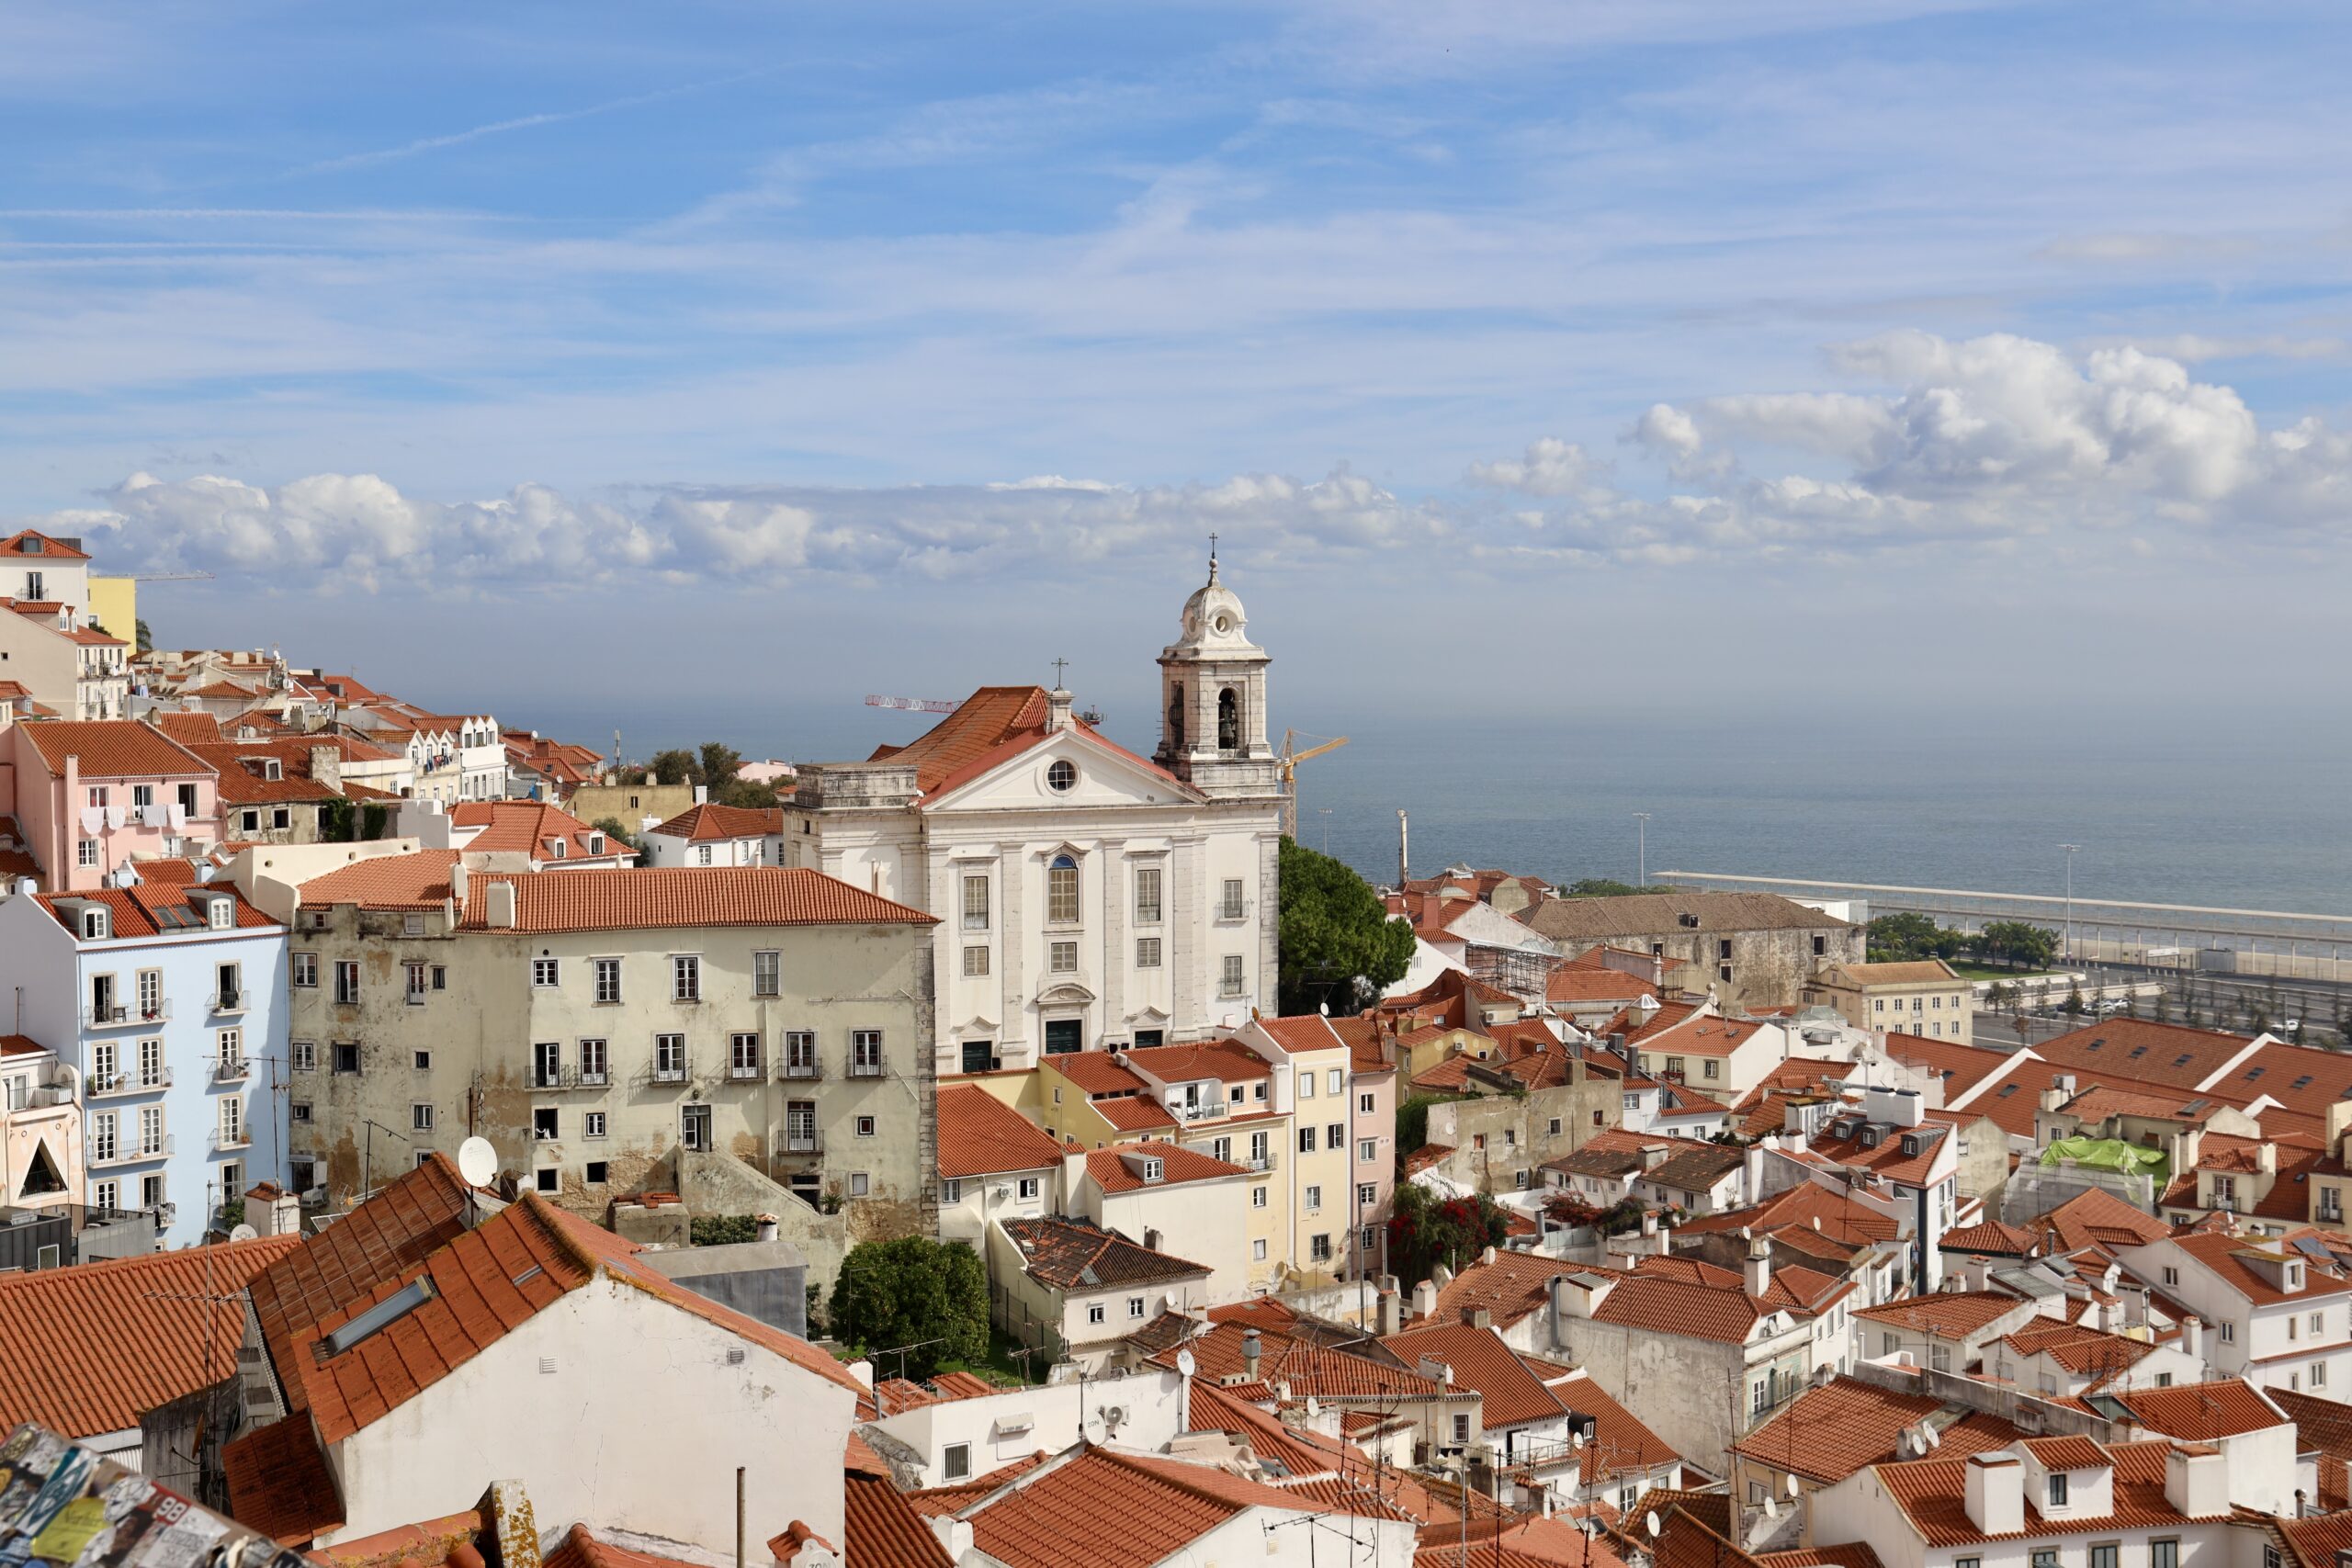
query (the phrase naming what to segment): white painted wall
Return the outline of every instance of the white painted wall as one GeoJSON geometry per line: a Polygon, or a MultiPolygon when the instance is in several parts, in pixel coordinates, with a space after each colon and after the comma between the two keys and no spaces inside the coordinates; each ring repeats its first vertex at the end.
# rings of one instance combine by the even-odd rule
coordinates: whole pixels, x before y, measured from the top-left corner
{"type": "Polygon", "coordinates": [[[761,1544],[797,1518],[836,1545],[843,1540],[842,1454],[854,1420],[855,1394],[709,1321],[665,1303],[636,1286],[600,1278],[574,1290],[443,1379],[336,1447],[331,1456],[345,1501],[345,1527],[321,1539],[322,1545],[471,1507],[490,1477],[521,1480],[543,1519],[595,1521],[731,1553],[734,1549],[735,1466],[748,1466],[747,1540],[761,1544]],[[740,1365],[727,1361],[729,1349],[745,1351],[740,1365]]]}
{"type": "Polygon", "coordinates": [[[1082,1421],[1087,1440],[1156,1452],[1186,1428],[1185,1379],[1176,1372],[1145,1367],[1126,1376],[1080,1379],[927,1405],[872,1423],[923,1457],[922,1486],[939,1486],[952,1481],[943,1469],[947,1448],[957,1443],[970,1446],[970,1476],[977,1476],[1041,1450],[1058,1450],[1077,1440],[1082,1421]],[[1127,1418],[1114,1427],[1105,1421],[1106,1410],[1124,1410],[1127,1418]]]}

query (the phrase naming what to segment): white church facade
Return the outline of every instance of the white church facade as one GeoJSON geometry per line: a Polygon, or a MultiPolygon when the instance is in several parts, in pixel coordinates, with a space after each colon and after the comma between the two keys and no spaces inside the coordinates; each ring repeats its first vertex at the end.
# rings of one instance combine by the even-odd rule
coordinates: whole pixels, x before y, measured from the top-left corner
{"type": "Polygon", "coordinates": [[[860,761],[804,768],[784,821],[784,863],[808,866],[933,914],[937,1070],[944,1074],[1029,1067],[1043,1055],[1177,1043],[1224,1034],[1276,1008],[1280,778],[1267,734],[1267,654],[1249,640],[1242,604],[1222,582],[1213,557],[1208,581],[1186,602],[1180,637],[1162,651],[1160,744],[1148,760],[1114,744],[1073,713],[1070,693],[1031,686],[982,687],[925,735],[860,761]]]}

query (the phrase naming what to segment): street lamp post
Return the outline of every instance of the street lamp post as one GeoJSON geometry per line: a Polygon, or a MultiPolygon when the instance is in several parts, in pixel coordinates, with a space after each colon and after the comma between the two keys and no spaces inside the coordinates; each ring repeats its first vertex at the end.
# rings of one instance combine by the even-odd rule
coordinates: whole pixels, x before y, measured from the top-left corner
{"type": "Polygon", "coordinates": [[[1646,890],[1645,851],[1645,824],[1652,814],[1644,810],[1633,813],[1637,822],[1637,887],[1646,890]]]}
{"type": "Polygon", "coordinates": [[[2080,849],[2079,845],[2068,843],[2058,846],[2065,854],[2065,914],[2064,961],[2070,964],[2072,961],[2073,933],[2071,876],[2072,860],[2080,849]]]}

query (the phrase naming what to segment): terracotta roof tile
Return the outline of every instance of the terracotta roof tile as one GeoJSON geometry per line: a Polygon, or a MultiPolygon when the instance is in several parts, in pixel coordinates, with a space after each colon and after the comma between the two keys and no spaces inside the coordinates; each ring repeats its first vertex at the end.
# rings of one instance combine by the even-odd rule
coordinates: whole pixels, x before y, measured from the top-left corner
{"type": "Polygon", "coordinates": [[[2139,1245],[2163,1239],[2171,1230],[2164,1222],[2128,1204],[2101,1189],[2092,1188],[2036,1219],[2032,1224],[2039,1233],[2055,1233],[2061,1250],[2072,1251],[2093,1245],[2103,1247],[2139,1245]]]}
{"type": "Polygon", "coordinates": [[[512,852],[527,853],[533,861],[550,864],[577,860],[616,856],[634,859],[628,848],[557,806],[539,801],[504,800],[455,803],[449,810],[453,826],[477,829],[461,846],[468,852],[512,852]],[[553,852],[556,841],[562,842],[563,854],[553,852]],[[601,850],[592,840],[602,840],[601,850]]]}
{"type": "Polygon", "coordinates": [[[809,869],[756,866],[718,868],[621,868],[583,874],[483,875],[470,878],[462,928],[485,931],[489,886],[502,882],[515,887],[515,931],[536,933],[687,927],[855,924],[936,925],[935,918],[809,869]]]}
{"type": "MultiPolygon", "coordinates": [[[[162,880],[124,888],[107,887],[69,894],[40,894],[40,902],[60,924],[74,930],[69,917],[58,908],[61,901],[103,904],[109,910],[112,928],[117,937],[167,935],[176,931],[195,932],[206,927],[168,922],[158,915],[166,910],[175,917],[190,908],[190,884],[162,880]]],[[[224,881],[211,886],[211,891],[228,895],[233,899],[237,930],[277,930],[278,924],[243,898],[232,885],[224,881]]]]}
{"type": "Polygon", "coordinates": [[[1162,1083],[1214,1078],[1231,1084],[1272,1077],[1272,1065],[1240,1043],[1227,1038],[1195,1043],[1132,1049],[1123,1054],[1126,1067],[1162,1083]]]}
{"type": "Polygon", "coordinates": [[[1090,1095],[1135,1094],[1148,1087],[1140,1077],[1120,1065],[1111,1052],[1091,1050],[1049,1055],[1041,1058],[1040,1065],[1061,1076],[1090,1095]]]}
{"type": "Polygon", "coordinates": [[[1455,1385],[1478,1392],[1482,1397],[1482,1424],[1489,1430],[1561,1417],[1566,1406],[1520,1359],[1494,1330],[1457,1323],[1408,1330],[1382,1340],[1382,1345],[1415,1366],[1425,1357],[1433,1358],[1451,1368],[1455,1385]]]}
{"type": "MultiPolygon", "coordinates": [[[[2172,1438],[2195,1441],[2212,1441],[2277,1427],[2289,1420],[2302,1421],[2279,1395],[2286,1391],[2258,1390],[2239,1378],[2156,1388],[2110,1392],[2106,1395],[2120,1402],[2142,1427],[2172,1438]]],[[[2312,1431],[2301,1432],[2301,1448],[2314,1447],[2312,1431]]]]}
{"type": "Polygon", "coordinates": [[[415,852],[364,858],[300,884],[301,903],[316,908],[349,904],[364,908],[386,910],[438,908],[451,895],[451,869],[459,860],[458,851],[422,850],[415,852]]]}
{"type": "Polygon", "coordinates": [[[2030,1303],[2016,1296],[1990,1292],[1944,1292],[1903,1299],[1857,1310],[1854,1317],[1899,1325],[1941,1337],[1958,1338],[1974,1334],[2007,1314],[2030,1307],[2030,1303]]]}
{"type": "Polygon", "coordinates": [[[62,774],[67,756],[77,756],[80,777],[203,776],[214,771],[200,758],[153,727],[130,719],[90,721],[56,721],[27,726],[25,731],[52,774],[62,774]]]}
{"type": "Polygon", "coordinates": [[[321,1533],[343,1526],[345,1511],[334,1479],[308,1420],[298,1416],[250,1429],[226,1445],[221,1453],[232,1517],[286,1546],[304,1546],[321,1533]]]}
{"type": "Polygon", "coordinates": [[[1949,1253],[2002,1255],[2022,1257],[2030,1255],[2037,1245],[2033,1233],[1994,1220],[1985,1220],[1977,1224],[1945,1232],[1939,1243],[1939,1250],[1949,1253]]]}
{"type": "Polygon", "coordinates": [[[1086,1160],[1089,1175],[1106,1194],[1136,1191],[1154,1185],[1170,1186],[1250,1174],[1249,1168],[1176,1144],[1148,1139],[1087,1153],[1086,1160]],[[1159,1183],[1147,1183],[1129,1162],[1136,1156],[1161,1160],[1162,1175],[1159,1183]]]}
{"type": "Polygon", "coordinates": [[[0,1426],[35,1421],[68,1438],[84,1438],[138,1427],[142,1414],[224,1378],[235,1370],[235,1348],[243,1333],[243,1307],[235,1295],[258,1272],[288,1256],[300,1244],[295,1237],[273,1237],[0,1277],[0,1426]]]}
{"type": "Polygon", "coordinates": [[[906,1493],[907,1502],[924,1518],[951,1517],[1046,1461],[1050,1456],[1043,1450],[967,1481],[948,1485],[906,1493]]]}
{"type": "Polygon", "coordinates": [[[937,1093],[937,1134],[939,1175],[957,1179],[1016,1171],[1052,1168],[1059,1164],[1062,1155],[1059,1145],[1036,1125],[978,1085],[943,1087],[937,1093]]]}
{"type": "Polygon", "coordinates": [[[362,1537],[342,1540],[330,1546],[314,1548],[308,1555],[329,1568],[441,1568],[445,1563],[456,1568],[455,1558],[460,1547],[474,1546],[488,1526],[479,1510],[467,1510],[439,1518],[398,1527],[362,1537]]]}
{"type": "Polygon", "coordinates": [[[2211,1269],[2226,1285],[2257,1304],[2334,1296],[2352,1290],[2352,1281],[2325,1273],[2315,1260],[2308,1260],[2284,1238],[2258,1242],[2211,1230],[2175,1232],[2170,1238],[2175,1246],[2211,1269]],[[2280,1291],[2253,1263],[2255,1257],[2273,1253],[2284,1247],[2295,1261],[2305,1262],[2304,1289],[2292,1292],[2280,1291]]]}
{"type": "Polygon", "coordinates": [[[701,1568],[697,1561],[667,1557],[599,1539],[584,1523],[575,1523],[554,1550],[545,1554],[544,1568],[701,1568]]]}
{"type": "MultiPolygon", "coordinates": [[[[2177,1524],[2185,1517],[2165,1498],[2165,1469],[2171,1440],[2111,1444],[2099,1452],[2113,1467],[2111,1514],[2047,1520],[2029,1499],[2025,1506],[2025,1529],[2006,1538],[2086,1534],[2177,1524]]],[[[1970,1544],[1995,1539],[1979,1530],[1968,1517],[1964,1497],[1967,1460],[1939,1459],[1879,1465],[1876,1474],[1882,1485],[1931,1547],[1970,1544]]],[[[2078,1441],[2099,1449],[2087,1438],[2042,1441],[2078,1441]]]]}
{"type": "Polygon", "coordinates": [[[2194,1089],[2253,1046],[2248,1037],[2188,1026],[2125,1018],[2105,1020],[2060,1035],[2034,1046],[2037,1055],[2070,1072],[2121,1075],[2143,1082],[2194,1089]]]}
{"type": "Polygon", "coordinates": [[[922,1517],[886,1476],[854,1474],[844,1477],[844,1541],[847,1562],[863,1568],[954,1568],[954,1560],[922,1517]]]}
{"type": "Polygon", "coordinates": [[[0,541],[0,552],[26,558],[39,557],[47,560],[68,561],[87,561],[92,557],[61,538],[28,527],[0,541]]]}
{"type": "Polygon", "coordinates": [[[2006,1446],[2022,1435],[2007,1421],[1987,1413],[1969,1411],[1947,1421],[1945,1402],[1932,1395],[1903,1393],[1843,1376],[1803,1394],[1786,1409],[1735,1444],[1733,1450],[1756,1461],[1825,1485],[1838,1483],[1865,1468],[1904,1458],[1898,1445],[1901,1433],[1923,1423],[1937,1427],[1942,1452],[1951,1458],[2006,1446]]]}
{"type": "Polygon", "coordinates": [[[1317,1014],[1305,1014],[1286,1017],[1261,1018],[1257,1021],[1270,1038],[1284,1051],[1294,1053],[1313,1053],[1341,1048],[1348,1044],[1336,1031],[1334,1021],[1317,1014]]]}
{"type": "Polygon", "coordinates": [[[783,811],[781,807],[738,807],[714,803],[700,803],[648,831],[693,842],[773,836],[783,832],[783,811]]]}
{"type": "Polygon", "coordinates": [[[1077,1222],[1046,1218],[1001,1221],[1004,1229],[1025,1257],[1024,1271],[1046,1285],[1067,1291],[1162,1282],[1209,1273],[1205,1267],[1139,1246],[1116,1234],[1077,1222]]]}
{"type": "Polygon", "coordinates": [[[1156,1100],[1140,1095],[1102,1097],[1090,1100],[1091,1109],[1121,1132],[1148,1132],[1177,1126],[1176,1119],[1156,1100]]]}

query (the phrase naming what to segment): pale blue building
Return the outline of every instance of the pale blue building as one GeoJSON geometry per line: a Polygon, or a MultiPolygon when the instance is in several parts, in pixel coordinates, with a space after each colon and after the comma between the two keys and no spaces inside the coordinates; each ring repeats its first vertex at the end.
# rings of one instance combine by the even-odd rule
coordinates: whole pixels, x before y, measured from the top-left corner
{"type": "Polygon", "coordinates": [[[33,894],[27,884],[0,902],[0,999],[13,1010],[14,1030],[50,1048],[82,1077],[85,1167],[79,1201],[98,1208],[155,1212],[164,1246],[198,1242],[256,1182],[288,1183],[288,930],[244,900],[228,880],[164,880],[155,874],[191,875],[187,862],[144,866],[149,881],[71,894],[33,894]]]}

